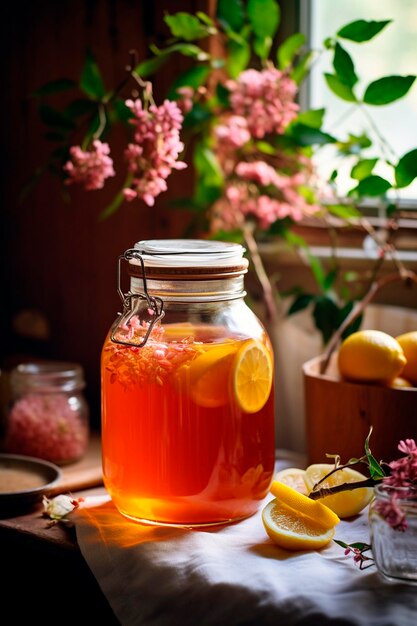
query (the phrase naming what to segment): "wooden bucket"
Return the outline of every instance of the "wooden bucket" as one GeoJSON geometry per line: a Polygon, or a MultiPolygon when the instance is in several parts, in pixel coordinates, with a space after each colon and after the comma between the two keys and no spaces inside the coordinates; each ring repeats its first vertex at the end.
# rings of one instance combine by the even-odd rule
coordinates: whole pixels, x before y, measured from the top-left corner
{"type": "Polygon", "coordinates": [[[364,453],[364,443],[372,425],[373,429],[370,441],[370,448],[377,460],[392,461],[400,456],[397,446],[401,439],[412,438],[417,439],[417,387],[396,389],[375,385],[354,383],[341,380],[337,366],[337,355],[333,355],[325,373],[320,373],[320,367],[325,357],[321,355],[306,362],[303,366],[308,464],[332,462],[326,458],[326,453],[340,455],[343,463],[354,457],[361,457],[364,453]]]}
{"type": "MultiPolygon", "coordinates": [[[[330,341],[326,353],[304,363],[303,370],[308,463],[327,463],[326,454],[340,454],[342,462],[347,462],[350,458],[363,456],[365,440],[372,425],[373,429],[370,441],[370,448],[376,459],[388,462],[399,457],[398,444],[401,439],[414,438],[417,442],[417,388],[390,388],[381,385],[349,382],[341,379],[338,369],[336,348],[340,343],[343,332],[358,315],[362,314],[380,288],[393,281],[401,280],[410,286],[417,286],[417,276],[414,272],[402,270],[375,281],[362,301],[357,303],[330,341]]],[[[394,334],[406,331],[398,329],[394,334]]]]}

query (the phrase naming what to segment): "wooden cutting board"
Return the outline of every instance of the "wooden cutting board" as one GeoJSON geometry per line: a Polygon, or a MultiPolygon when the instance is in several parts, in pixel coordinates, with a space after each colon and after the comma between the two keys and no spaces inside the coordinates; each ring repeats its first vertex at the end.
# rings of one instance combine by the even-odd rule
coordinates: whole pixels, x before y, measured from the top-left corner
{"type": "Polygon", "coordinates": [[[92,433],[87,451],[83,458],[77,462],[60,468],[62,472],[62,478],[53,489],[48,490],[48,496],[55,495],[62,493],[73,492],[101,485],[103,483],[101,453],[101,440],[100,435],[96,433],[92,433]]]}

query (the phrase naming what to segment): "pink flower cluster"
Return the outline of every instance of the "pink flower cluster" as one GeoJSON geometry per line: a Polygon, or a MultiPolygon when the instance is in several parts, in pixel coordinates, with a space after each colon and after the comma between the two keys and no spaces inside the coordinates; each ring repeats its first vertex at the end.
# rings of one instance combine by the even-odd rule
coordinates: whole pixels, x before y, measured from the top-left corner
{"type": "Polygon", "coordinates": [[[399,530],[406,530],[407,524],[405,513],[400,504],[400,500],[416,497],[417,493],[417,443],[412,439],[407,439],[399,442],[398,449],[406,455],[398,459],[389,463],[390,470],[390,474],[382,479],[382,484],[386,486],[389,497],[388,501],[379,502],[375,505],[378,511],[392,528],[399,530]]]}
{"type": "Polygon", "coordinates": [[[184,146],[180,139],[179,132],[182,126],[183,115],[178,105],[174,102],[167,100],[160,106],[152,105],[147,109],[143,107],[142,102],[139,98],[135,100],[127,100],[126,104],[134,114],[132,122],[134,126],[134,143],[130,143],[125,151],[129,171],[134,175],[131,185],[123,190],[125,198],[129,201],[139,197],[150,206],[154,205],[155,199],[159,194],[167,189],[166,180],[171,173],[173,169],[182,169],[186,167],[185,163],[177,160],[184,146]]]}
{"type": "Polygon", "coordinates": [[[320,209],[317,205],[309,204],[301,194],[299,188],[306,183],[306,174],[301,171],[290,175],[278,174],[274,168],[263,161],[255,161],[253,162],[239,162],[235,168],[236,179],[227,185],[224,196],[214,205],[211,225],[213,232],[219,229],[228,230],[238,227],[246,217],[252,216],[258,221],[261,228],[267,228],[277,220],[288,216],[295,221],[301,220],[304,216],[316,213],[320,209]]]}
{"type": "Polygon", "coordinates": [[[282,134],[286,127],[295,117],[299,107],[294,101],[297,90],[296,84],[289,76],[273,67],[269,67],[261,71],[249,69],[241,73],[237,79],[228,81],[227,86],[231,93],[230,102],[233,113],[245,119],[249,131],[253,137],[262,138],[266,135],[272,133],[282,134]]]}
{"type": "Polygon", "coordinates": [[[45,459],[57,463],[66,463],[79,459],[85,453],[88,441],[88,425],[83,418],[81,410],[71,406],[66,395],[62,394],[28,394],[17,401],[13,406],[8,417],[5,445],[8,452],[27,455],[45,459]]]}
{"type": "Polygon", "coordinates": [[[90,149],[85,151],[79,146],[71,146],[70,151],[71,158],[64,166],[64,170],[68,175],[66,184],[79,183],[87,190],[96,190],[102,188],[106,179],[115,175],[113,165],[113,161],[109,155],[110,151],[109,145],[98,140],[94,140],[90,149]]]}

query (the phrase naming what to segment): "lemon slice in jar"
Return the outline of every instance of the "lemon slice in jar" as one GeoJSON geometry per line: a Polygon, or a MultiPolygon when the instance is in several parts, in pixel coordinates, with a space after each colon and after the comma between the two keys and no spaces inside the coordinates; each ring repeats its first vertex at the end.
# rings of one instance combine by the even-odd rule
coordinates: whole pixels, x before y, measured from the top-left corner
{"type": "Polygon", "coordinates": [[[271,392],[273,377],[273,364],[272,359],[268,350],[261,341],[253,340],[249,340],[240,348],[236,355],[235,359],[233,379],[233,389],[236,400],[241,410],[247,413],[255,413],[261,410],[267,402],[271,392]]]}

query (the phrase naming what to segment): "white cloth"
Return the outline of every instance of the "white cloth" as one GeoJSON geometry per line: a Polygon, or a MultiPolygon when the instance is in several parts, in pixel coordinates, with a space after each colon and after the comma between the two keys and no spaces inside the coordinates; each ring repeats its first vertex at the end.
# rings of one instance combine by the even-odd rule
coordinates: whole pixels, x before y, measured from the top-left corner
{"type": "MultiPolygon", "coordinates": [[[[412,586],[385,582],[374,567],[361,571],[350,556],[345,556],[343,549],[333,542],[321,551],[289,552],[275,546],[265,533],[260,512],[240,523],[209,530],[191,530],[141,525],[123,518],[108,499],[99,506],[80,508],[73,516],[80,550],[122,626],[243,626],[284,625],[321,626],[329,624],[343,626],[415,626],[417,622],[417,588],[412,586]]],[[[350,543],[357,541],[368,542],[367,511],[351,521],[341,521],[336,528],[335,538],[350,543]]]]}

